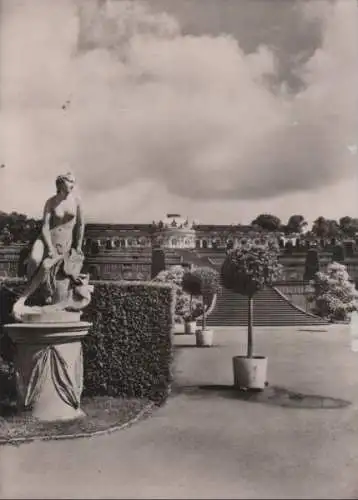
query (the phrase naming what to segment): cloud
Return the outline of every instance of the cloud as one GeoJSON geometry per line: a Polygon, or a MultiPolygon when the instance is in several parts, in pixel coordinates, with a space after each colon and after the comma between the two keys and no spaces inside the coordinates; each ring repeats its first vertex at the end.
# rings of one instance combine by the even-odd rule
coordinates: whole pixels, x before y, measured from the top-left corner
{"type": "MultiPolygon", "coordinates": [[[[267,46],[260,46],[255,53],[245,54],[231,34],[197,36],[181,35],[179,22],[169,14],[151,12],[148,4],[137,2],[108,2],[88,0],[78,3],[71,0],[56,2],[45,0],[24,1],[2,0],[1,53],[2,74],[0,124],[4,161],[8,166],[7,180],[46,186],[69,161],[75,171],[84,194],[100,200],[115,200],[114,193],[138,185],[147,186],[151,193],[162,192],[177,199],[202,200],[256,200],[327,186],[351,174],[355,166],[355,158],[346,147],[357,142],[357,82],[358,22],[355,2],[303,2],[297,15],[316,19],[321,24],[322,44],[296,72],[304,85],[298,93],[288,92],[284,82],[274,89],[270,83],[278,70],[276,56],[267,46]]],[[[102,218],[114,208],[110,202],[108,208],[101,206],[102,218]]]]}

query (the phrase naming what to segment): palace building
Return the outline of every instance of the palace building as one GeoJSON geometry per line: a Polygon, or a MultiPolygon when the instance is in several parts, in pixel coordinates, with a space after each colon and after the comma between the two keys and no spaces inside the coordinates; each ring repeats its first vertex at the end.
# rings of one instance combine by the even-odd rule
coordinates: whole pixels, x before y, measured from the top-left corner
{"type": "MultiPolygon", "coordinates": [[[[294,235],[286,236],[281,232],[270,233],[251,226],[237,225],[220,225],[202,224],[176,213],[168,213],[162,220],[139,224],[120,224],[86,223],[84,245],[85,260],[84,271],[89,273],[92,279],[115,280],[150,280],[157,270],[154,262],[162,261],[162,266],[167,268],[173,265],[194,266],[211,266],[219,269],[228,249],[246,244],[249,239],[257,243],[267,241],[268,238],[277,240],[282,251],[280,259],[284,268],[283,282],[302,282],[307,249],[314,246],[319,250],[321,269],[325,268],[332,258],[333,243],[321,241],[308,241],[303,235],[294,235]]],[[[9,277],[20,276],[24,273],[22,263],[29,249],[25,245],[13,244],[11,245],[0,245],[0,277],[9,277]]],[[[358,281],[358,259],[356,251],[357,241],[344,242],[346,249],[345,265],[352,278],[358,281]]]]}

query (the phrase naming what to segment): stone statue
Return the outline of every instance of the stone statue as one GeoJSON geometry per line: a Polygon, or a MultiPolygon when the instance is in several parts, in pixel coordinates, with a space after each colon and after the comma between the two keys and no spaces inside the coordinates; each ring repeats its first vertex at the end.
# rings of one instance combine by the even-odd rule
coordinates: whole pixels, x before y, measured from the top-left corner
{"type": "Polygon", "coordinates": [[[84,225],[83,214],[80,199],[74,192],[75,178],[70,172],[56,177],[56,194],[47,200],[44,207],[42,230],[40,235],[33,245],[27,261],[27,284],[22,294],[15,303],[13,309],[13,316],[18,321],[29,321],[33,318],[37,321],[69,321],[75,312],[79,313],[90,301],[93,287],[89,285],[89,275],[81,274],[84,258],[82,247],[84,232],[84,225]],[[26,301],[32,297],[34,304],[30,306],[26,305],[26,301]]]}

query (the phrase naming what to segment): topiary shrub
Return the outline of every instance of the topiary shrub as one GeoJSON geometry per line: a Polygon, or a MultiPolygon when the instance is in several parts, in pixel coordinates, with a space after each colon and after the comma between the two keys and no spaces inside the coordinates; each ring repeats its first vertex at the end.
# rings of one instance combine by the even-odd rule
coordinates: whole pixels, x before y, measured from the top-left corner
{"type": "Polygon", "coordinates": [[[253,303],[254,295],[266,286],[271,284],[280,277],[283,268],[279,262],[279,249],[277,244],[270,242],[267,244],[251,244],[244,247],[239,247],[232,250],[228,253],[222,265],[221,272],[221,280],[224,287],[248,298],[248,325],[247,348],[247,358],[253,358],[253,303]]]}
{"type": "MultiPolygon", "coordinates": [[[[174,293],[171,286],[159,283],[98,281],[94,283],[94,290],[91,302],[81,319],[92,323],[89,333],[83,342],[84,352],[84,395],[90,396],[101,395],[146,398],[158,403],[164,401],[169,392],[172,378],[173,344],[171,335],[174,311],[174,293]]],[[[13,321],[10,314],[16,291],[23,285],[23,280],[7,280],[0,284],[1,324],[13,321]]],[[[10,364],[13,353],[8,345],[7,354],[10,364]]],[[[6,340],[12,343],[6,335],[1,335],[0,340],[6,340]]]]}
{"type": "Polygon", "coordinates": [[[163,283],[170,284],[173,288],[175,292],[175,312],[174,317],[175,323],[180,323],[194,319],[193,313],[195,317],[202,315],[202,308],[200,299],[192,296],[190,294],[183,290],[183,279],[186,272],[184,268],[180,265],[176,265],[162,271],[151,281],[155,283],[163,283]]]}
{"type": "Polygon", "coordinates": [[[182,286],[184,291],[192,296],[200,296],[202,300],[203,328],[205,331],[206,325],[206,311],[214,295],[218,293],[220,289],[220,274],[215,269],[208,267],[197,267],[183,276],[182,286]]]}

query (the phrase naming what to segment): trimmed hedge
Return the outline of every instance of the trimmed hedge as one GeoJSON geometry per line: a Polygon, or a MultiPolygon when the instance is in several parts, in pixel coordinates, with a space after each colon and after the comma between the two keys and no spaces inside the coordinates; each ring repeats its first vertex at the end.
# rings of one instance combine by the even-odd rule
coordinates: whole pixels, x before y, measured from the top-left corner
{"type": "Polygon", "coordinates": [[[85,395],[103,395],[148,398],[155,401],[162,401],[167,396],[172,378],[171,367],[173,358],[172,329],[174,314],[174,293],[171,286],[156,283],[97,281],[95,285],[91,302],[81,318],[92,323],[90,331],[84,342],[85,378],[84,376],[85,395]]]}
{"type": "MultiPolygon", "coordinates": [[[[95,281],[92,301],[82,315],[82,320],[92,322],[89,334],[83,341],[84,351],[84,395],[90,396],[103,395],[144,398],[160,403],[168,396],[172,379],[173,348],[172,339],[172,331],[175,303],[174,291],[170,285],[155,283],[137,282],[95,281]]],[[[12,321],[9,313],[15,298],[10,289],[15,291],[24,285],[22,280],[5,280],[0,282],[1,324],[12,321]]],[[[0,344],[9,344],[9,340],[0,329],[0,344]]],[[[5,357],[10,362],[13,354],[12,349],[7,345],[5,357]]]]}

